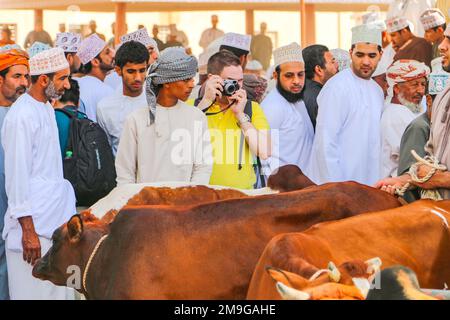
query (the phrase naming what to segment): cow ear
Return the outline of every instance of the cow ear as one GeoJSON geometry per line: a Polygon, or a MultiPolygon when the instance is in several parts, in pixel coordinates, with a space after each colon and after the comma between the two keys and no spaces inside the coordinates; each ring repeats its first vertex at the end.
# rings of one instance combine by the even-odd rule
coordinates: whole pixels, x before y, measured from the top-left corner
{"type": "Polygon", "coordinates": [[[280,282],[288,286],[295,287],[293,288],[300,289],[306,287],[308,283],[308,280],[297,274],[276,268],[272,267],[266,267],[266,270],[270,277],[276,282],[280,282]]]}
{"type": "Polygon", "coordinates": [[[68,233],[70,242],[75,243],[79,241],[81,239],[83,231],[83,224],[81,216],[77,214],[73,216],[72,217],[67,224],[68,233]]]}

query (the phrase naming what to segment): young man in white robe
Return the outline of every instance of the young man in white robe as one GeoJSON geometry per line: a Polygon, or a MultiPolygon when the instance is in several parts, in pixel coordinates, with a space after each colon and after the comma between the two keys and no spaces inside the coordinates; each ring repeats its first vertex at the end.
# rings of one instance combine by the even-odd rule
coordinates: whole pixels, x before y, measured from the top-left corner
{"type": "MultiPolygon", "coordinates": [[[[148,65],[152,64],[157,60],[159,56],[159,52],[157,42],[152,38],[149,35],[146,28],[143,28],[133,32],[125,35],[121,37],[121,43],[119,47],[117,47],[117,52],[121,45],[129,41],[136,41],[142,43],[147,49],[149,54],[149,58],[148,65]]],[[[117,91],[122,92],[123,88],[123,84],[121,75],[117,71],[116,67],[115,70],[111,71],[106,77],[104,82],[114,90],[119,90],[117,91]]]]}
{"type": "Polygon", "coordinates": [[[93,121],[97,122],[96,114],[97,104],[105,97],[113,95],[114,91],[113,89],[104,83],[107,73],[114,69],[114,57],[115,53],[113,49],[107,46],[106,42],[99,38],[97,34],[93,34],[82,41],[77,54],[82,62],[81,71],[86,75],[80,78],[76,78],[79,84],[80,90],[80,106],[79,110],[87,115],[87,117],[93,121]]]}
{"type": "Polygon", "coordinates": [[[197,71],[197,62],[195,58],[186,54],[184,49],[179,47],[164,49],[157,63],[151,66],[146,83],[146,93],[148,106],[137,110],[130,114],[126,120],[120,140],[116,158],[117,184],[171,181],[193,182],[199,184],[208,184],[212,170],[212,150],[206,117],[201,110],[190,106],[185,103],[194,87],[194,77],[197,71]]]}
{"type": "Polygon", "coordinates": [[[305,83],[305,66],[302,53],[302,48],[296,43],[291,44],[274,50],[275,69],[274,76],[277,81],[277,85],[262,102],[261,106],[266,116],[270,126],[272,146],[272,155],[267,161],[270,169],[268,173],[272,173],[281,166],[292,164],[298,166],[308,176],[308,168],[312,145],[314,137],[314,129],[303,99],[302,91],[305,83]]]}
{"type": "Polygon", "coordinates": [[[123,44],[118,50],[116,54],[116,65],[115,70],[120,76],[123,86],[123,91],[116,91],[113,95],[106,97],[100,101],[97,107],[97,121],[101,127],[105,130],[114,155],[116,154],[125,119],[130,113],[147,105],[145,93],[143,89],[147,73],[149,54],[145,46],[139,42],[135,41],[130,41],[123,44]]]}
{"type": "MultiPolygon", "coordinates": [[[[427,145],[429,154],[434,156],[439,162],[447,167],[446,171],[442,170],[438,170],[429,180],[424,183],[412,180],[411,176],[409,173],[396,177],[382,179],[375,184],[375,187],[385,191],[391,194],[395,194],[397,190],[402,188],[405,184],[410,183],[410,188],[418,188],[426,190],[438,190],[440,196],[445,200],[450,199],[450,145],[449,141],[450,137],[450,111],[449,107],[450,99],[450,85],[446,85],[448,86],[438,95],[433,103],[431,121],[431,132],[430,139],[427,145]]],[[[447,26],[445,33],[445,38],[438,47],[443,58],[442,63],[445,71],[450,73],[450,26],[447,26]]],[[[417,170],[417,176],[420,180],[429,174],[432,167],[424,164],[420,164],[417,170]]]]}
{"type": "Polygon", "coordinates": [[[421,102],[426,93],[427,83],[427,77],[430,72],[429,68],[423,63],[413,60],[397,60],[387,71],[387,77],[389,86],[393,88],[394,95],[391,102],[387,106],[383,113],[381,121],[381,141],[382,145],[381,160],[381,177],[389,177],[396,176],[399,162],[400,152],[400,144],[402,136],[407,126],[416,118],[425,112],[425,110],[421,102]]]}
{"type": "Polygon", "coordinates": [[[69,79],[70,74],[69,65],[61,48],[54,48],[42,52],[30,59],[31,88],[13,104],[4,121],[1,134],[5,157],[5,174],[8,205],[3,233],[6,244],[6,252],[9,276],[10,299],[60,299],[73,298],[73,290],[65,287],[57,287],[47,281],[42,281],[32,276],[32,268],[36,261],[48,251],[52,244],[51,238],[54,231],[63,224],[76,212],[74,191],[71,184],[63,178],[62,162],[54,111],[49,101],[57,98],[64,93],[64,90],[70,88],[69,79]]]}
{"type": "MultiPolygon", "coordinates": [[[[0,128],[11,106],[21,95],[25,93],[29,83],[29,68],[28,55],[25,51],[17,50],[6,50],[0,53],[0,128]]],[[[5,247],[5,242],[0,235],[0,300],[9,300],[8,280],[7,265],[5,247]]],[[[7,210],[8,202],[5,187],[4,151],[0,145],[0,233],[3,231],[5,214],[7,210]]]]}
{"type": "Polygon", "coordinates": [[[370,78],[375,70],[382,54],[381,43],[381,31],[374,26],[362,25],[353,28],[352,47],[350,51],[352,62],[351,68],[341,71],[326,83],[317,99],[319,107],[315,136],[312,150],[310,167],[311,179],[318,184],[351,180],[372,186],[380,177],[380,171],[379,167],[381,146],[380,139],[380,123],[384,100],[384,95],[380,86],[370,78]]]}

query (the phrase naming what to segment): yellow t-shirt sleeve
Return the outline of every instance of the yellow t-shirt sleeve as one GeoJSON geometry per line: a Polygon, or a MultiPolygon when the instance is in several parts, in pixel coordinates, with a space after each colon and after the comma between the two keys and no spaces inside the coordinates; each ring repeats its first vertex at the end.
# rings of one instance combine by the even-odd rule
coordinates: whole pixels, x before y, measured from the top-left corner
{"type": "Polygon", "coordinates": [[[261,106],[256,102],[252,102],[252,123],[258,131],[259,130],[269,130],[270,128],[268,121],[261,106]]]}

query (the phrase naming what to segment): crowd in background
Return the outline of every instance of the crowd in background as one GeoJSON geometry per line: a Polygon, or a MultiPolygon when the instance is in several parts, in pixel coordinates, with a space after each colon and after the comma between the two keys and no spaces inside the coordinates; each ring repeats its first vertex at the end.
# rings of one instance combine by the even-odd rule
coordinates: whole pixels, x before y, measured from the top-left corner
{"type": "MultiPolygon", "coordinates": [[[[407,183],[412,183],[410,169],[416,160],[410,153],[414,149],[420,157],[429,155],[450,166],[448,105],[450,100],[449,74],[450,68],[450,29],[439,9],[430,9],[422,13],[421,21],[426,32],[425,38],[414,36],[407,18],[399,16],[383,21],[373,14],[366,15],[362,24],[352,28],[352,44],[350,48],[333,50],[318,44],[302,48],[297,42],[273,49],[265,23],[261,24],[261,34],[254,36],[223,32],[217,28],[218,16],[211,16],[212,27],[203,32],[200,43],[204,51],[197,60],[188,49],[188,36],[173,26],[166,42],[159,39],[157,25],[153,29],[153,38],[144,27],[122,36],[119,44],[96,31],[95,21],[90,24],[91,33],[85,37],[63,30],[52,40],[39,23],[27,37],[24,50],[11,42],[6,29],[2,32],[0,55],[0,80],[1,166],[0,197],[3,237],[0,265],[0,297],[16,299],[58,299],[73,298],[73,292],[32,277],[33,264],[50,248],[53,232],[76,212],[76,206],[88,206],[107,194],[117,185],[171,181],[225,186],[246,189],[265,187],[267,177],[283,165],[296,165],[312,180],[318,184],[351,180],[394,193],[407,183]]],[[[442,170],[435,175],[438,182],[428,185],[423,183],[409,195],[411,201],[420,197],[420,190],[434,187],[446,190],[440,196],[448,199],[448,171],[442,170]]],[[[425,176],[430,172],[420,167],[417,176],[425,176]]]]}

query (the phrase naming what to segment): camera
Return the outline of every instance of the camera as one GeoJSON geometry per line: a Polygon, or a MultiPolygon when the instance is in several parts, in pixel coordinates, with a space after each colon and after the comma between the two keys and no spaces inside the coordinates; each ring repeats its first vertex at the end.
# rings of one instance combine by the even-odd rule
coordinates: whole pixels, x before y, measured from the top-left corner
{"type": "Polygon", "coordinates": [[[224,96],[232,96],[236,91],[240,89],[240,88],[239,84],[237,80],[233,80],[228,79],[224,80],[224,83],[222,92],[224,96]]]}

